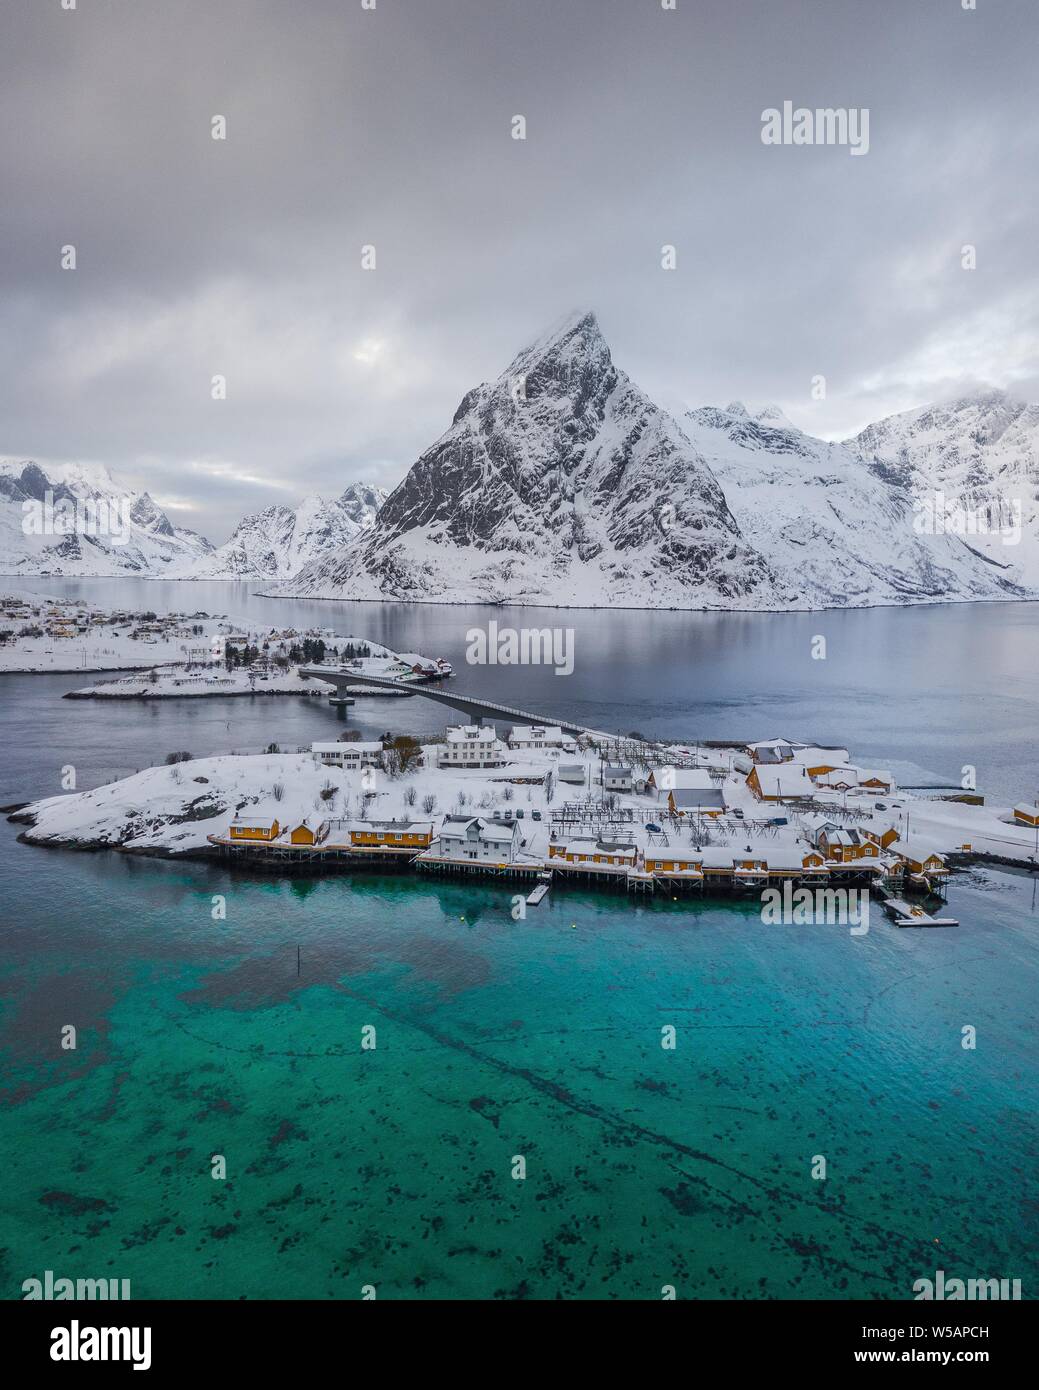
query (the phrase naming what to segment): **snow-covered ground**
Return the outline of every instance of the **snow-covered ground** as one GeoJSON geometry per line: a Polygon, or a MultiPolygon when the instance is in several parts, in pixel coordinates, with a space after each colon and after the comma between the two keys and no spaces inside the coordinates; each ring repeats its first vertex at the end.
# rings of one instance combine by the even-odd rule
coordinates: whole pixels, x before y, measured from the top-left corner
{"type": "MultiPolygon", "coordinates": [[[[560,758],[544,751],[519,754],[503,768],[481,770],[437,769],[435,745],[425,747],[425,766],[397,778],[377,770],[372,791],[366,773],[319,766],[309,754],[225,755],[148,769],[106,786],[36,801],[18,816],[31,824],[24,837],[31,843],[93,848],[109,846],[154,853],[185,853],[205,848],[208,834],[225,835],[233,814],[276,817],[286,832],[305,817],[314,825],[330,819],[431,819],[438,829],[445,814],[478,815],[488,819],[510,813],[519,822],[522,841],[521,862],[545,860],[553,827],[551,812],[565,803],[583,801],[582,824],[556,830],[558,840],[603,829],[604,838],[630,837],[640,850],[662,843],[646,825],[660,825],[671,848],[707,844],[742,851],[751,846],[776,866],[797,863],[814,825],[826,817],[790,806],[757,801],[740,772],[728,772],[722,784],[727,813],[721,820],[667,821],[665,798],[635,792],[616,797],[616,809],[632,811],[632,820],[611,826],[597,819],[602,805],[598,756],[591,750],[560,758]],[[586,766],[586,784],[582,789],[558,782],[558,767],[577,762],[586,766]],[[550,785],[521,778],[542,779],[551,769],[550,785]]],[[[881,831],[894,826],[901,838],[948,855],[965,849],[1027,863],[1035,851],[1035,831],[1013,824],[1010,809],[928,800],[900,793],[877,802],[867,798],[831,798],[833,819],[844,825],[881,831]]]]}
{"type": "Polygon", "coordinates": [[[188,619],[186,629],[175,623],[169,624],[166,631],[140,635],[140,623],[136,620],[123,623],[92,623],[82,631],[75,628],[76,610],[73,605],[54,605],[69,616],[63,618],[36,617],[0,619],[0,625],[14,634],[0,645],[0,673],[103,671],[146,669],[161,663],[184,662],[194,650],[209,657],[215,644],[220,645],[223,637],[242,630],[225,619],[188,619]],[[40,636],[20,635],[21,627],[40,627],[40,636]],[[196,625],[203,629],[199,635],[187,629],[196,625]],[[66,626],[69,635],[63,635],[56,629],[66,626]]]}
{"type": "Polygon", "coordinates": [[[541,776],[547,764],[524,760],[497,772],[449,771],[428,767],[397,779],[376,771],[373,794],[362,783],[362,773],[318,765],[308,753],[213,757],[149,769],[90,791],[60,795],[31,804],[22,814],[36,822],[24,835],[28,842],[86,848],[103,846],[176,853],[205,848],[209,834],[225,834],[233,814],[276,817],[286,830],[308,816],[312,824],[323,819],[359,817],[365,804],[367,818],[433,820],[438,824],[447,812],[491,816],[494,809],[524,810],[526,821],[534,809],[542,811],[547,842],[548,809],[543,788],[491,781],[492,776],[541,776]],[[432,811],[422,805],[428,795],[436,799],[432,811]]]}
{"type": "Polygon", "coordinates": [[[146,673],[97,683],[68,693],[65,698],[125,699],[190,698],[260,694],[265,695],[296,694],[306,696],[326,695],[334,690],[334,685],[314,679],[302,677],[294,666],[282,671],[276,667],[262,674],[249,668],[235,668],[229,671],[221,664],[203,668],[178,664],[158,667],[146,673]]]}

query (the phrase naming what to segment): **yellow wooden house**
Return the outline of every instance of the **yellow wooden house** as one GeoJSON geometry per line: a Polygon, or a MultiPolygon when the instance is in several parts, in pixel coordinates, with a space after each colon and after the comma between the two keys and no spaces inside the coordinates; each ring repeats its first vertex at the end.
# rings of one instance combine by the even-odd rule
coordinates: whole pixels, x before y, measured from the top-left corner
{"type": "Polygon", "coordinates": [[[754,765],[747,778],[747,785],[759,800],[774,802],[811,798],[814,794],[815,788],[803,766],[788,764],[778,767],[754,765]]]}
{"type": "Polygon", "coordinates": [[[893,850],[904,862],[911,873],[930,876],[947,875],[949,871],[943,857],[937,852],[926,846],[921,846],[913,842],[899,841],[893,845],[893,850]]]}
{"type": "Polygon", "coordinates": [[[421,849],[428,848],[432,841],[433,825],[428,822],[384,821],[359,821],[352,824],[349,829],[351,847],[366,848],[421,849]]]}
{"type": "Polygon", "coordinates": [[[253,818],[243,819],[236,815],[229,827],[229,839],[250,842],[270,842],[277,838],[281,828],[276,818],[253,818]]]}
{"type": "Polygon", "coordinates": [[[898,831],[893,827],[889,827],[882,831],[878,831],[870,829],[864,829],[861,833],[881,847],[879,848],[885,849],[898,839],[898,831]]]}
{"type": "Polygon", "coordinates": [[[857,829],[839,827],[829,824],[820,827],[816,833],[816,846],[830,861],[849,862],[877,858],[881,847],[877,840],[871,839],[857,829]]]}
{"type": "Polygon", "coordinates": [[[1013,813],[1016,823],[1035,828],[1039,825],[1039,804],[1015,806],[1013,813]]]}
{"type": "Polygon", "coordinates": [[[693,877],[703,877],[702,854],[687,852],[678,849],[646,855],[645,866],[647,872],[678,873],[687,874],[693,877]]]}
{"type": "Polygon", "coordinates": [[[549,858],[560,858],[571,864],[588,863],[633,867],[637,857],[637,851],[634,845],[597,841],[589,837],[579,837],[564,843],[549,843],[549,858]]]}
{"type": "Polygon", "coordinates": [[[313,846],[319,843],[327,833],[327,822],[323,822],[315,828],[310,824],[309,819],[305,818],[293,827],[289,834],[290,844],[304,846],[313,846]]]}

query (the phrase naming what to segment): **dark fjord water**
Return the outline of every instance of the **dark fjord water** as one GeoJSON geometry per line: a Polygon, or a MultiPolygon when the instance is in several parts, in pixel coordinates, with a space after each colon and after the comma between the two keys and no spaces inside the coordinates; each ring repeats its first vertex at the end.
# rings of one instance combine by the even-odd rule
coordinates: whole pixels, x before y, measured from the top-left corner
{"type": "MultiPolygon", "coordinates": [[[[299,882],[232,876],[214,867],[29,849],[2,825],[3,1242],[0,1289],[7,1298],[48,1268],[64,1276],[129,1278],[139,1297],[358,1297],[368,1283],[383,1297],[657,1297],[667,1283],[682,1297],[909,1298],[918,1276],[1019,1277],[1029,1298],[1037,1289],[1036,881],[1022,874],[961,875],[950,894],[959,930],[900,932],[875,916],[864,938],[835,927],[764,927],[750,903],[681,904],[561,891],[517,923],[502,889],[378,877],[299,882]],[[79,1049],[61,1051],[60,1028],[78,1026],[79,1049]],[[226,1155],[227,1181],[210,1177],[211,1155],[226,1155]],[[227,896],[227,921],[211,919],[213,894],[227,896]],[[376,1026],[376,1050],[361,1051],[361,1028],[376,1026]],[[526,1156],[527,1179],[512,1180],[513,1155],[526,1156]],[[826,1156],[827,1180],[812,1180],[813,1156],[826,1156]],[[667,1024],[678,1029],[674,1052],[659,1046],[667,1024]],[[960,1046],[966,1024],[977,1028],[977,1049],[960,1046]]],[[[1009,798],[1035,785],[1036,608],[1015,605],[758,618],[279,603],[252,598],[241,587],[37,583],[38,590],[330,625],[454,660],[465,688],[606,727],[685,737],[808,733],[943,781],[975,762],[981,783],[1009,798]],[[464,667],[465,629],[490,617],[519,626],[560,623],[576,629],[576,673],[464,667]],[[826,662],[809,657],[813,634],[829,636],[826,662]]],[[[110,705],[59,700],[77,677],[3,677],[4,802],[56,791],[56,768],[74,761],[84,786],[161,758],[166,751],[302,743],[335,727],[328,706],[295,698],[110,705]]],[[[359,702],[349,717],[366,730],[438,727],[442,712],[417,700],[359,702]]]]}

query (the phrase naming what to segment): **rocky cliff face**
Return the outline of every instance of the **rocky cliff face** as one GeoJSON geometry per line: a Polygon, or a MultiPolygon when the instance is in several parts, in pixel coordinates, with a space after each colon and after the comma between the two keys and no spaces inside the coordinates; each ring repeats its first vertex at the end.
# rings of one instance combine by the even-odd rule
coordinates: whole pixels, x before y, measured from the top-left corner
{"type": "Polygon", "coordinates": [[[497,380],[465,395],[447,432],[416,461],[367,534],[343,552],[302,569],[288,592],[322,596],[594,606],[783,609],[1026,597],[1039,588],[1039,548],[1014,550],[1001,539],[982,542],[921,516],[921,496],[943,481],[979,504],[1006,487],[1026,502],[1023,526],[1035,537],[1036,427],[1039,408],[1010,404],[999,394],[881,422],[847,444],[827,443],[800,432],[775,405],[752,413],[739,403],[690,411],[678,423],[653,403],[615,364],[593,315],[580,313],[522,352],[497,380]]]}
{"type": "Polygon", "coordinates": [[[765,558],[744,539],[711,472],[679,426],[616,367],[594,316],[580,313],[519,354],[499,378],[465,395],[447,432],[418,460],[387,501],[369,535],[345,553],[301,571],[292,590],[298,593],[447,601],[496,600],[549,605],[756,608],[774,604],[775,582],[765,558]]]}

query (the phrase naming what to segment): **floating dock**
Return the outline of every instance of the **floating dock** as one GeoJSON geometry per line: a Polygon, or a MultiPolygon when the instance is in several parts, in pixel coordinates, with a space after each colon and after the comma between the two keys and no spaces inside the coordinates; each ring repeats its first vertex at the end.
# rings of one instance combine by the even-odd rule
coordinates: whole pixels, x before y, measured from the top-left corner
{"type": "Polygon", "coordinates": [[[888,896],[883,902],[884,909],[899,927],[950,927],[959,925],[958,919],[950,917],[936,917],[928,913],[921,906],[909,904],[905,900],[888,896]]]}
{"type": "Polygon", "coordinates": [[[549,891],[550,886],[550,882],[541,880],[525,899],[528,906],[536,906],[541,903],[549,891]]]}

